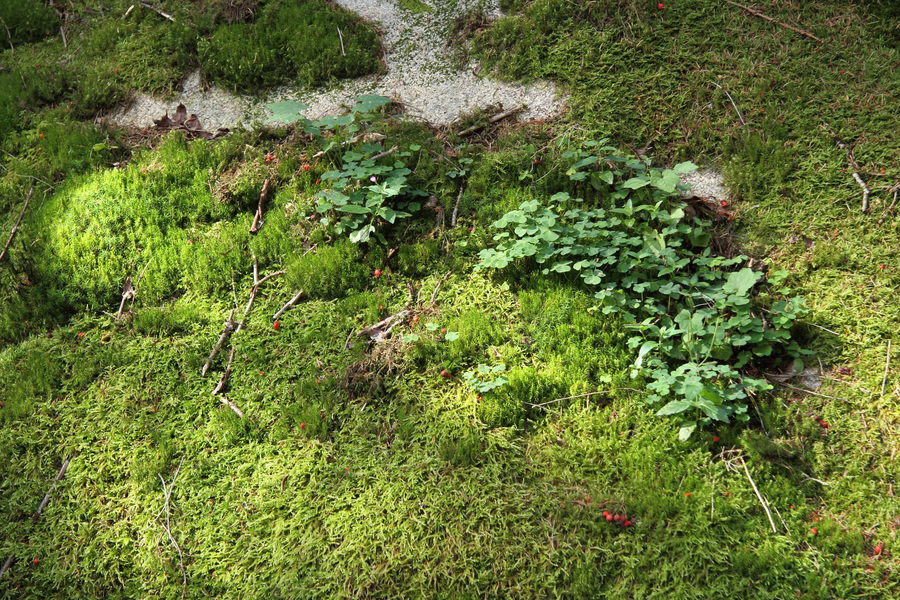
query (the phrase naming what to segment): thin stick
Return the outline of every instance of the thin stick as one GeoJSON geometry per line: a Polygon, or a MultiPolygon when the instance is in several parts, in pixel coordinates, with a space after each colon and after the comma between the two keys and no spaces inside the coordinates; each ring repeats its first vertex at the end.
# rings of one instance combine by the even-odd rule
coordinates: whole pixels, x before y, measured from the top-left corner
{"type": "Polygon", "coordinates": [[[22,209],[11,231],[2,251],[0,251],[0,262],[6,256],[9,248],[14,238],[23,219],[31,199],[33,192],[33,187],[27,193],[22,209]]]}
{"type": "MultiPolygon", "coordinates": [[[[33,520],[37,520],[41,516],[42,512],[50,502],[51,495],[60,480],[64,477],[72,457],[67,457],[63,462],[60,469],[54,479],[50,487],[43,498],[38,507],[31,517],[33,520]]],[[[12,567],[16,560],[16,556],[9,556],[0,569],[0,578],[8,570],[12,567]]]]}
{"type": "Polygon", "coordinates": [[[228,382],[232,368],[236,351],[235,347],[232,344],[226,367],[215,387],[212,392],[212,395],[217,395],[224,390],[228,382]]]}
{"type": "Polygon", "coordinates": [[[282,314],[296,303],[300,298],[304,296],[304,292],[305,291],[301,290],[281,307],[273,316],[273,320],[277,320],[282,314]]]}
{"type": "Polygon", "coordinates": [[[126,300],[134,297],[135,289],[130,276],[127,276],[124,284],[119,308],[115,316],[115,320],[119,320],[121,318],[126,300]]]}
{"type": "Polygon", "coordinates": [[[141,6],[142,6],[151,10],[174,23],[176,22],[173,16],[159,9],[152,5],[148,2],[144,2],[140,2],[141,6]]]}
{"type": "Polygon", "coordinates": [[[126,11],[123,16],[122,19],[124,19],[128,17],[135,7],[135,6],[133,3],[126,11]]]}
{"type": "Polygon", "coordinates": [[[457,222],[458,212],[460,204],[465,189],[465,185],[461,186],[452,212],[451,221],[451,228],[456,226],[457,222]]]}
{"type": "Polygon", "coordinates": [[[342,56],[346,56],[344,44],[342,34],[340,27],[336,27],[339,37],[342,55],[342,56]]]}
{"type": "Polygon", "coordinates": [[[822,326],[812,323],[806,323],[809,325],[825,331],[837,336],[841,335],[837,332],[822,326]]]}
{"type": "MultiPolygon", "coordinates": [[[[543,407],[551,404],[567,400],[583,398],[601,394],[608,394],[617,390],[603,390],[559,398],[538,404],[525,403],[532,407],[537,408],[543,407]]],[[[628,387],[618,388],[618,390],[626,390],[636,392],[640,392],[640,390],[628,387]]]]}
{"type": "Polygon", "coordinates": [[[465,137],[484,128],[489,125],[504,119],[524,110],[523,106],[517,106],[499,113],[489,118],[487,122],[474,125],[460,132],[458,137],[465,137]]]}
{"type": "Polygon", "coordinates": [[[261,190],[258,202],[258,207],[251,225],[249,232],[254,235],[256,235],[263,223],[263,215],[270,192],[270,187],[271,181],[268,177],[264,182],[261,190]]]}
{"type": "Polygon", "coordinates": [[[227,406],[241,418],[243,418],[244,414],[242,410],[238,407],[229,399],[223,394],[220,399],[223,404],[227,406]]]}
{"type": "Polygon", "coordinates": [[[64,44],[64,49],[67,49],[68,44],[67,43],[67,39],[65,33],[64,26],[60,24],[60,33],[62,38],[63,46],[64,44]]]}
{"type": "Polygon", "coordinates": [[[852,170],[852,177],[863,190],[862,207],[863,214],[869,210],[869,202],[870,190],[862,178],[859,173],[859,167],[855,160],[853,151],[837,134],[826,122],[823,127],[831,133],[837,146],[846,152],[848,163],[852,170]]]}
{"type": "Polygon", "coordinates": [[[280,271],[274,272],[270,274],[265,276],[258,281],[256,285],[258,288],[258,286],[272,278],[285,274],[286,273],[285,269],[280,271]]]}
{"type": "Polygon", "coordinates": [[[233,308],[224,324],[224,327],[217,341],[213,347],[207,360],[201,370],[201,375],[205,376],[216,357],[220,352],[224,344],[234,331],[236,325],[233,319],[235,310],[233,308]]]}
{"type": "Polygon", "coordinates": [[[778,382],[774,382],[779,385],[793,390],[798,391],[815,396],[835,400],[848,401],[847,399],[839,397],[830,396],[822,394],[809,390],[802,388],[797,387],[784,383],[778,382]]]}
{"type": "Polygon", "coordinates": [[[441,287],[447,278],[452,274],[452,270],[448,270],[437,283],[433,291],[429,302],[431,306],[435,305],[437,297],[441,287]]]}
{"type": "Polygon", "coordinates": [[[171,482],[168,487],[162,475],[158,474],[163,486],[164,495],[165,522],[163,525],[170,541],[178,553],[180,569],[182,573],[183,582],[183,586],[186,586],[186,572],[184,566],[183,553],[180,547],[171,532],[170,521],[170,514],[169,505],[172,492],[178,475],[184,459],[182,458],[174,474],[171,482]]]}
{"type": "Polygon", "coordinates": [[[749,472],[746,462],[741,457],[741,463],[744,469],[746,476],[750,482],[756,495],[763,507],[766,513],[771,526],[774,533],[778,534],[778,532],[767,503],[759,491],[749,472]]]}
{"type": "Polygon", "coordinates": [[[788,24],[776,20],[754,9],[730,0],[724,0],[725,2],[738,7],[760,18],[778,25],[793,31],[811,39],[812,39],[824,44],[824,41],[809,32],[788,24]]]}
{"type": "Polygon", "coordinates": [[[741,113],[738,107],[730,93],[722,86],[716,82],[712,81],[711,83],[716,87],[724,92],[730,101],[736,112],[742,125],[746,126],[746,122],[741,113]]]}
{"type": "Polygon", "coordinates": [[[394,146],[388,150],[379,153],[373,156],[369,160],[376,161],[389,155],[395,152],[399,149],[398,146],[394,146]]]}
{"type": "Polygon", "coordinates": [[[889,371],[891,356],[891,340],[888,340],[887,346],[887,350],[886,361],[880,394],[883,398],[885,390],[889,371]]]}

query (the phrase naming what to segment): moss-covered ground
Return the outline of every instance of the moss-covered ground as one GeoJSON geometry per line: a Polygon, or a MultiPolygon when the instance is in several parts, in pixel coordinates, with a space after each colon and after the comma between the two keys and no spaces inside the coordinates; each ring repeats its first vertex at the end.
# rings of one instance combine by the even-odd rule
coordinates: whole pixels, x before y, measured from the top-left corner
{"type": "MultiPolygon", "coordinates": [[[[737,598],[884,599],[897,597],[898,348],[886,370],[887,345],[900,326],[898,224],[892,204],[899,176],[896,9],[891,2],[759,3],[756,8],[823,38],[821,44],[715,0],[668,2],[504,2],[514,14],[479,33],[473,51],[507,77],[554,77],[572,93],[569,113],[557,123],[484,131],[464,146],[455,135],[385,116],[370,125],[411,169],[410,183],[438,201],[386,231],[386,243],[352,244],[311,219],[314,195],[341,157],[297,130],[256,128],[213,141],[186,141],[178,132],[145,140],[80,119],[132,89],[166,89],[203,54],[198,33],[178,23],[217,23],[213,9],[252,27],[274,1],[244,14],[241,2],[156,3],[176,17],[176,25],[140,5],[124,20],[129,3],[67,3],[69,18],[92,24],[81,41],[70,28],[66,61],[53,10],[0,8],[13,48],[0,55],[0,136],[0,242],[5,242],[30,188],[33,198],[0,269],[0,558],[16,558],[0,579],[0,598],[737,598]],[[490,243],[489,223],[524,200],[546,198],[566,184],[558,138],[610,137],[615,145],[644,149],[662,164],[687,158],[722,169],[736,197],[728,242],[790,274],[789,284],[811,307],[794,336],[815,354],[822,385],[812,394],[781,386],[754,399],[750,423],[708,428],[679,443],[672,423],[644,404],[643,383],[628,376],[634,359],[623,324],[595,309],[596,301],[573,280],[518,268],[500,274],[474,270],[478,251],[490,243]],[[262,284],[244,328],[233,336],[235,358],[227,394],[242,418],[210,393],[228,360],[224,350],[205,377],[200,371],[232,308],[240,314],[250,294],[254,256],[261,276],[286,271],[262,284]],[[352,334],[410,305],[419,315],[379,345],[367,345],[352,334]],[[507,364],[508,384],[481,396],[463,384],[462,373],[478,364],[507,364]],[[865,215],[843,151],[823,123],[848,144],[873,194],[865,215]],[[275,183],[259,234],[248,233],[264,179],[275,183]],[[39,518],[31,518],[65,458],[72,460],[39,518]],[[137,281],[136,297],[115,320],[126,276],[137,281]],[[301,288],[307,295],[273,325],[272,315],[301,288]],[[158,54],[128,50],[149,40],[173,46],[158,54]],[[628,529],[605,521],[604,509],[635,519],[628,529]],[[449,227],[461,180],[465,180],[458,227],[449,227]],[[114,65],[145,60],[144,64],[117,80],[114,65]],[[747,123],[743,124],[715,81],[729,91],[747,123]],[[775,532],[752,485],[771,505],[775,532]],[[109,48],[109,65],[90,51],[109,48]],[[603,389],[605,393],[534,406],[603,389]]],[[[223,63],[223,81],[240,69],[223,63]]]]}

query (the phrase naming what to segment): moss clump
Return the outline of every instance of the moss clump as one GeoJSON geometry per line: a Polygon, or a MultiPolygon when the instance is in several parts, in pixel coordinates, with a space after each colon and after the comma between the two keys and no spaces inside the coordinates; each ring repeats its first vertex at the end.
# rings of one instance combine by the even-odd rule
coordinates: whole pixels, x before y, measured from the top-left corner
{"type": "Polygon", "coordinates": [[[308,297],[329,299],[342,297],[353,291],[359,291],[365,287],[368,277],[368,269],[361,263],[362,253],[357,246],[346,240],[341,240],[330,246],[321,246],[314,251],[298,257],[288,263],[286,279],[293,288],[303,290],[308,297]]]}
{"type": "Polygon", "coordinates": [[[37,0],[11,0],[0,3],[0,44],[5,47],[36,41],[55,32],[59,24],[59,19],[53,10],[46,4],[37,0]]]}
{"type": "Polygon", "coordinates": [[[255,92],[291,81],[310,87],[340,78],[355,77],[375,72],[379,69],[380,42],[376,33],[349,13],[321,2],[289,0],[270,2],[262,10],[256,23],[238,23],[219,27],[209,38],[199,42],[199,58],[204,70],[211,80],[236,91],[255,92]]]}

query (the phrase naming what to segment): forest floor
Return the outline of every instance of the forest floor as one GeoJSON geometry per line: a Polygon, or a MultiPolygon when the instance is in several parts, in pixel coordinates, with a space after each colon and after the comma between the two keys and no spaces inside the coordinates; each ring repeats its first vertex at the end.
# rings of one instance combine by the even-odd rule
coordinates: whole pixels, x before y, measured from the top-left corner
{"type": "MultiPolygon", "coordinates": [[[[74,0],[51,5],[33,0],[0,6],[8,48],[0,57],[0,308],[0,598],[732,598],[889,599],[899,595],[897,453],[900,442],[900,276],[898,11],[894,2],[757,2],[751,11],[721,0],[635,1],[502,0],[496,21],[493,3],[205,0],[189,3],[74,0]],[[338,118],[248,125],[212,140],[176,123],[172,131],[149,128],[146,117],[162,117],[190,73],[230,96],[266,103],[332,97],[338,118]],[[442,115],[440,94],[418,103],[383,86],[356,90],[354,81],[386,82],[404,71],[389,59],[397,42],[383,20],[394,14],[413,29],[436,15],[463,15],[452,23],[456,95],[469,102],[442,115]],[[142,94],[163,98],[135,127],[102,122],[142,94]],[[724,174],[724,189],[681,191],[670,177],[692,169],[724,174]],[[565,110],[533,101],[543,112],[490,122],[500,108],[534,98],[565,98],[565,110]],[[341,6],[382,22],[382,31],[341,6]]],[[[219,124],[190,105],[208,130],[219,124]]]]}

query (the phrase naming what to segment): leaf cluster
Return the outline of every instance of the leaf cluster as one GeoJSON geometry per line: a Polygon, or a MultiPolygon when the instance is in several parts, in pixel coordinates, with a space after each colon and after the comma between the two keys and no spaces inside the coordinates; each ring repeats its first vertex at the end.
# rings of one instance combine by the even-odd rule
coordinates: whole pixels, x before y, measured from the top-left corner
{"type": "MultiPolygon", "coordinates": [[[[657,414],[676,416],[681,424],[680,438],[687,439],[698,425],[748,419],[746,401],[753,392],[768,389],[766,381],[744,375],[740,369],[754,359],[784,352],[797,359],[805,353],[791,337],[790,326],[805,311],[801,298],[780,299],[765,308],[753,292],[765,275],[742,265],[749,259],[742,255],[731,258],[714,255],[709,247],[708,223],[686,214],[684,202],[679,201],[680,175],[696,168],[692,163],[682,163],[669,170],[653,167],[647,159],[621,154],[600,142],[591,142],[563,155],[573,162],[566,172],[570,179],[589,183],[598,198],[591,203],[562,192],[552,195],[543,206],[537,199],[524,202],[494,223],[496,246],[480,251],[480,268],[503,268],[515,263],[535,263],[543,274],[571,274],[592,290],[604,314],[620,314],[632,332],[628,344],[637,351],[633,374],[647,377],[651,404],[666,402],[657,414]]],[[[770,286],[780,284],[787,273],[778,273],[769,279],[770,286]]],[[[789,293],[788,288],[777,288],[777,294],[789,293]]]]}

